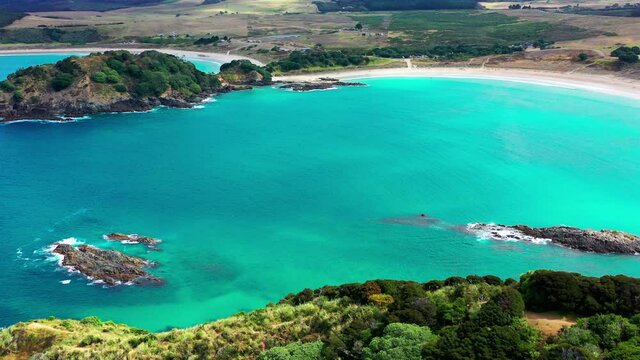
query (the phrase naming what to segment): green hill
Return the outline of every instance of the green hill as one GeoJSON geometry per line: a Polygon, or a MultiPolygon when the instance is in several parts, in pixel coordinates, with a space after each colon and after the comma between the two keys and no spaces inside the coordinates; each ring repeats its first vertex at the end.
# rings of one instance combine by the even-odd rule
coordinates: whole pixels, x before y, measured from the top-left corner
{"type": "Polygon", "coordinates": [[[578,274],[548,271],[537,271],[522,276],[520,282],[510,279],[504,281],[494,276],[453,277],[445,280],[422,283],[407,281],[379,280],[302,291],[266,308],[189,328],[154,333],[92,318],[73,320],[45,319],[16,324],[0,332],[0,355],[10,358],[66,359],[239,359],[285,360],[302,359],[627,359],[637,359],[640,354],[640,280],[623,276],[585,277],[578,274]],[[584,317],[555,336],[544,336],[526,321],[525,310],[552,311],[558,314],[577,314],[584,317]]]}
{"type": "Polygon", "coordinates": [[[196,69],[192,63],[173,56],[155,51],[146,51],[139,54],[133,54],[126,51],[111,51],[103,53],[95,53],[85,57],[71,57],[53,64],[35,66],[17,71],[0,83],[0,116],[6,121],[20,119],[44,119],[59,120],[66,117],[74,117],[103,112],[142,111],[160,105],[176,107],[191,107],[193,103],[198,102],[215,93],[233,90],[236,84],[248,85],[270,83],[270,74],[261,68],[247,62],[237,61],[225,66],[221,74],[208,74],[196,69]]]}

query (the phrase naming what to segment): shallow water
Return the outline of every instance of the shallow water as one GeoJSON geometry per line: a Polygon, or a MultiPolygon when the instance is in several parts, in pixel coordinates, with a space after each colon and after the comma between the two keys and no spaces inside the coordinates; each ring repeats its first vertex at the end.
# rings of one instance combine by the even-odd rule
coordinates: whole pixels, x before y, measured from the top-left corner
{"type": "MultiPolygon", "coordinates": [[[[21,123],[0,126],[0,252],[1,325],[43,316],[80,317],[92,315],[153,330],[186,326],[262,306],[303,288],[376,278],[428,280],[453,275],[492,274],[511,278],[536,268],[563,269],[596,275],[618,273],[640,276],[640,257],[586,254],[549,245],[481,240],[443,229],[451,225],[480,221],[539,226],[562,224],[640,232],[640,106],[628,100],[573,90],[486,80],[434,79],[369,79],[368,87],[301,93],[265,88],[225,95],[197,110],[164,109],[142,114],[98,115],[88,120],[65,124],[21,123]],[[168,281],[164,287],[89,287],[85,278],[59,270],[42,249],[56,241],[70,238],[151,258],[163,264],[153,272],[168,281]],[[100,236],[111,231],[143,234],[164,239],[157,253],[138,246],[105,243],[100,236]],[[438,219],[448,226],[416,226],[398,221],[422,212],[438,219]]],[[[0,69],[12,67],[1,56],[0,69]]]]}

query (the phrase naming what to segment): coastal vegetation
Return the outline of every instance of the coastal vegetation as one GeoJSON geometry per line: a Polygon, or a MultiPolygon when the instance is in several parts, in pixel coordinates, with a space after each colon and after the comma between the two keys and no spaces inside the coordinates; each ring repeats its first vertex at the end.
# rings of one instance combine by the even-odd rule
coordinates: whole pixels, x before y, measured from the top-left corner
{"type": "Polygon", "coordinates": [[[98,42],[107,38],[95,28],[67,28],[47,27],[45,28],[7,29],[0,29],[0,43],[15,44],[28,44],[51,43],[66,43],[78,45],[98,42]]]}
{"type": "Polygon", "coordinates": [[[356,51],[338,50],[327,50],[321,47],[318,47],[304,51],[295,51],[289,54],[286,58],[269,63],[266,69],[271,72],[285,72],[313,68],[321,68],[342,67],[366,65],[371,60],[366,56],[356,51]]]}
{"type": "Polygon", "coordinates": [[[269,84],[272,80],[272,75],[268,70],[260,66],[254,64],[248,60],[235,60],[222,65],[220,69],[221,75],[220,75],[223,80],[229,83],[238,84],[269,84]]]}
{"type": "Polygon", "coordinates": [[[640,352],[640,305],[636,300],[640,295],[640,280],[623,276],[587,277],[573,273],[540,270],[524,274],[519,281],[491,276],[454,277],[422,283],[408,281],[380,280],[303,290],[265,308],[185,329],[174,329],[157,334],[92,317],[81,320],[61,320],[53,318],[15,324],[0,332],[0,355],[12,357],[65,358],[121,358],[166,359],[196,358],[281,360],[312,359],[636,359],[640,352]],[[582,316],[573,326],[562,328],[558,334],[546,336],[526,321],[531,311],[549,311],[582,316]]]}

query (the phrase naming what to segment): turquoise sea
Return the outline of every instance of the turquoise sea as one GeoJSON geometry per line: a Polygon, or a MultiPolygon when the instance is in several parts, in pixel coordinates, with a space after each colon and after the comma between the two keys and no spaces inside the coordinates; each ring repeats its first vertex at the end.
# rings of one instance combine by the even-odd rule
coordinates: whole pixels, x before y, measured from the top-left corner
{"type": "MultiPolygon", "coordinates": [[[[402,225],[380,220],[426,213],[454,226],[475,222],[523,223],[535,226],[562,224],[640,232],[640,104],[630,100],[576,90],[479,79],[366,79],[367,87],[300,93],[264,88],[224,95],[198,109],[159,109],[149,113],[97,115],[85,120],[63,124],[23,122],[0,126],[0,285],[0,326],[28,319],[51,316],[79,318],[91,315],[152,330],[187,326],[264,306],[303,288],[380,278],[427,280],[455,275],[482,274],[516,277],[528,270],[542,268],[570,270],[595,275],[619,273],[640,276],[640,257],[587,254],[549,245],[481,240],[441,228],[402,225]],[[150,258],[162,264],[153,273],[168,280],[164,287],[121,286],[107,289],[58,268],[43,249],[54,242],[71,237],[84,242],[150,258]],[[107,243],[100,236],[110,232],[137,233],[164,239],[159,252],[135,246],[107,243]]],[[[53,57],[0,57],[1,76],[29,61],[53,61],[53,57]]]]}

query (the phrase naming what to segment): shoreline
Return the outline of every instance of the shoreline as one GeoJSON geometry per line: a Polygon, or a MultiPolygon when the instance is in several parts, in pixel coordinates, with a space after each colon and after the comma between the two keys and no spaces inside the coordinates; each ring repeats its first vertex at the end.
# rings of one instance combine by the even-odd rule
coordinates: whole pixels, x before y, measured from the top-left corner
{"type": "MultiPolygon", "coordinates": [[[[372,78],[397,77],[471,79],[507,81],[582,90],[636,100],[640,100],[640,80],[622,78],[612,74],[595,74],[556,72],[552,71],[525,69],[500,68],[431,67],[424,68],[399,68],[359,69],[333,70],[302,74],[274,76],[273,81],[316,81],[321,77],[337,78],[342,81],[372,78]]],[[[40,48],[22,49],[0,49],[0,56],[16,55],[100,52],[115,50],[126,50],[134,53],[138,53],[149,50],[154,50],[184,58],[215,62],[221,65],[230,61],[243,59],[248,60],[259,66],[266,65],[255,59],[240,55],[232,54],[156,48],[135,48],[112,46],[99,47],[40,48]]]]}
{"type": "Polygon", "coordinates": [[[583,90],[636,100],[640,100],[640,81],[607,75],[576,73],[566,73],[547,71],[520,69],[494,68],[465,68],[434,67],[430,68],[399,68],[377,69],[357,69],[341,71],[333,71],[293,75],[275,76],[273,81],[316,81],[321,77],[335,78],[342,81],[373,78],[393,77],[398,78],[405,77],[475,79],[507,81],[583,90]]]}
{"type": "Polygon", "coordinates": [[[153,50],[168,54],[186,58],[209,61],[221,64],[227,63],[233,60],[248,60],[259,66],[264,66],[265,64],[257,60],[244,56],[225,53],[218,53],[168,49],[156,48],[134,48],[110,46],[108,47],[82,47],[60,48],[55,48],[47,49],[43,48],[21,49],[6,49],[0,50],[0,56],[16,55],[49,54],[81,53],[101,52],[119,50],[126,50],[132,53],[139,53],[144,51],[153,50]]]}

